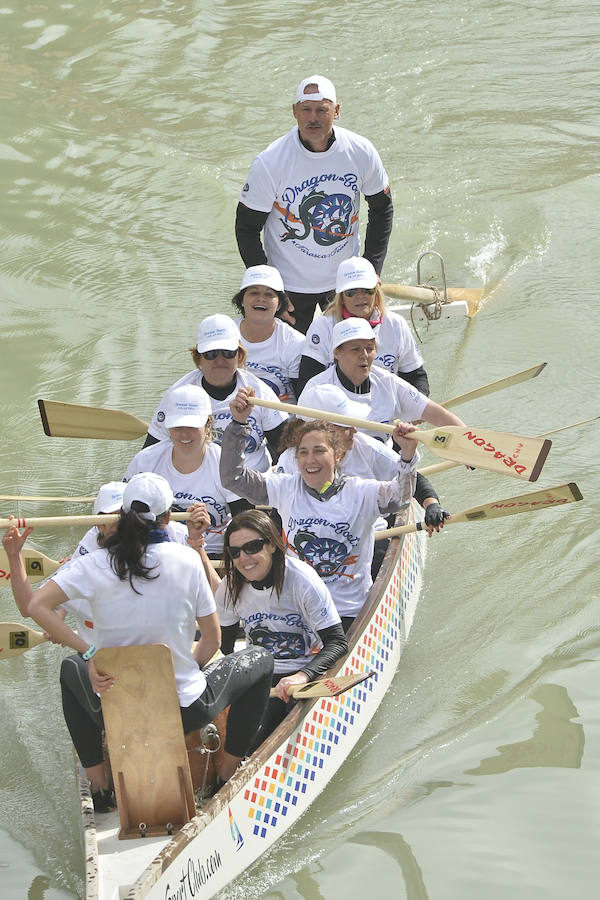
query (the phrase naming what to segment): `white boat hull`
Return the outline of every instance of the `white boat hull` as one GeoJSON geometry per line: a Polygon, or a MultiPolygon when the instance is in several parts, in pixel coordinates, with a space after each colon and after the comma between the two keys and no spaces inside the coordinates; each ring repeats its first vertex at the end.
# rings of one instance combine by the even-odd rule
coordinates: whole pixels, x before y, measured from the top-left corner
{"type": "Polygon", "coordinates": [[[210,898],[251,865],[294,824],[326,786],[357,743],[380,704],[395,673],[412,623],[420,592],[425,548],[423,534],[410,534],[390,549],[365,609],[355,624],[356,640],[349,636],[350,650],[338,673],[374,671],[375,675],[336,698],[323,698],[298,704],[267,741],[191,822],[172,838],[156,842],[156,858],[148,865],[149,848],[142,839],[116,842],[116,821],[112,834],[98,835],[99,852],[97,887],[88,869],[88,899],[113,900],[186,900],[193,897],[210,898]]]}

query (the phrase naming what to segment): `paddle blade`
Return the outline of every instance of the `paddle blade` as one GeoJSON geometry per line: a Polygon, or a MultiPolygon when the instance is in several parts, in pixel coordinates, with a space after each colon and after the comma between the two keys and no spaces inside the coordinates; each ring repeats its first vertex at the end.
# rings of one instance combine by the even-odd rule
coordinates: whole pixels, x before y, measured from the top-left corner
{"type": "MultiPolygon", "coordinates": [[[[49,558],[42,553],[33,549],[23,548],[22,555],[26,573],[31,583],[36,583],[43,580],[56,571],[59,567],[59,563],[49,558]]],[[[8,558],[5,550],[0,547],[0,583],[10,581],[10,571],[8,558]]]]}
{"type": "Polygon", "coordinates": [[[139,438],[146,434],[148,425],[136,416],[125,412],[103,408],[39,399],[38,405],[45,434],[49,436],[114,440],[130,440],[139,438]]]}
{"type": "Polygon", "coordinates": [[[335,676],[315,681],[293,688],[291,692],[294,699],[303,699],[319,697],[334,697],[350,689],[365,680],[373,676],[374,672],[363,673],[335,676]]]}
{"type": "Polygon", "coordinates": [[[42,633],[36,631],[21,623],[6,623],[0,623],[0,659],[4,659],[15,656],[27,651],[41,643],[49,641],[42,633]]]}
{"type": "Polygon", "coordinates": [[[491,431],[479,428],[470,429],[466,426],[445,426],[425,431],[414,432],[410,436],[426,444],[435,455],[467,465],[500,473],[523,480],[534,481],[539,477],[551,445],[551,440],[491,431]]]}
{"type": "Polygon", "coordinates": [[[501,517],[548,508],[553,508],[573,502],[581,501],[583,497],[576,483],[569,483],[560,486],[541,490],[533,493],[513,497],[472,508],[451,516],[448,521],[453,523],[477,521],[501,517]]]}
{"type": "MultiPolygon", "coordinates": [[[[411,286],[389,283],[385,283],[380,286],[385,294],[391,297],[426,305],[433,303],[436,299],[434,291],[430,288],[421,286],[411,286]]],[[[483,296],[483,289],[447,288],[447,297],[449,301],[463,301],[467,303],[469,317],[474,316],[478,309],[483,296]]]]}
{"type": "MultiPolygon", "coordinates": [[[[553,508],[584,499],[576,483],[569,483],[561,486],[544,489],[533,493],[520,495],[502,500],[480,505],[452,515],[444,522],[444,527],[458,523],[475,522],[548,508],[553,508]]],[[[375,540],[426,530],[424,522],[419,522],[375,532],[375,540]]]]}

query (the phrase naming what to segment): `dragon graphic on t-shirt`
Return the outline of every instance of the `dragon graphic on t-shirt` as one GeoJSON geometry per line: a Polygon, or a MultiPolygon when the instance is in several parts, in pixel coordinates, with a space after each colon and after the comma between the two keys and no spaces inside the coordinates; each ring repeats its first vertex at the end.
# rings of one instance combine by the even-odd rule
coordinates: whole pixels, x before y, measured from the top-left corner
{"type": "Polygon", "coordinates": [[[300,559],[308,563],[321,578],[326,578],[335,574],[340,575],[347,564],[356,561],[356,556],[349,557],[349,548],[343,543],[333,538],[317,536],[307,531],[298,531],[294,538],[294,547],[300,559]]]}
{"type": "Polygon", "coordinates": [[[272,654],[275,659],[292,659],[304,657],[307,653],[307,646],[303,635],[296,632],[276,632],[260,626],[249,630],[248,637],[253,644],[262,647],[272,654]]]}
{"type": "Polygon", "coordinates": [[[358,219],[357,214],[353,215],[353,203],[351,197],[343,193],[330,194],[320,191],[312,190],[309,194],[305,195],[299,205],[298,216],[293,215],[289,208],[284,209],[276,203],[276,207],[283,216],[281,221],[285,231],[281,238],[282,242],[293,239],[304,240],[312,233],[316,243],[322,246],[329,246],[350,237],[352,233],[351,226],[358,219]],[[300,223],[304,228],[303,233],[287,222],[300,223]]]}

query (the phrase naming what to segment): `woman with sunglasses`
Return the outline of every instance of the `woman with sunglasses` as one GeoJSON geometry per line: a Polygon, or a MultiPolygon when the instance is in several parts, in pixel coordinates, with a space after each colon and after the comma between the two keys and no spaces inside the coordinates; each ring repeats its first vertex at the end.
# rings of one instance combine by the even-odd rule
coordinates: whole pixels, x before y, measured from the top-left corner
{"type": "Polygon", "coordinates": [[[374,546],[374,526],[379,517],[397,513],[408,505],[414,490],[416,465],[419,457],[415,441],[405,436],[415,427],[403,422],[397,423],[393,436],[402,449],[394,480],[384,481],[341,475],[337,467],[343,454],[337,434],[328,422],[307,422],[297,431],[295,444],[298,472],[294,474],[261,473],[250,469],[245,462],[244,449],[251,399],[247,389],[241,389],[231,403],[232,421],[222,436],[221,478],[224,485],[253,504],[273,506],[281,517],[288,553],[308,563],[327,584],[346,630],[361,609],[372,582],[370,569],[374,546]]]}
{"type": "Polygon", "coordinates": [[[274,684],[277,696],[271,699],[255,745],[261,742],[285,716],[291,688],[322,676],[347,652],[348,646],[339,616],[328,589],[310,566],[287,555],[281,536],[268,514],[259,510],[250,510],[236,515],[225,532],[225,577],[217,589],[215,597],[222,633],[221,650],[226,654],[232,653],[240,621],[249,646],[262,646],[274,657],[274,684]]]}
{"type": "Polygon", "coordinates": [[[170,541],[165,529],[168,524],[173,495],[165,479],[153,473],[139,473],[126,485],[117,530],[105,543],[105,547],[82,557],[53,575],[41,588],[33,592],[27,579],[20,551],[32,528],[27,528],[21,535],[14,524],[3,537],[3,544],[11,563],[11,584],[17,604],[26,603],[30,615],[56,640],[76,650],[84,663],[82,677],[63,687],[63,708],[67,727],[90,782],[95,809],[103,813],[114,807],[114,797],[104,765],[102,743],[103,718],[98,697],[115,683],[110,673],[99,673],[93,659],[98,648],[163,642],[171,649],[184,732],[188,733],[211,722],[223,708],[231,704],[219,780],[227,781],[247,753],[264,714],[270,690],[273,667],[272,656],[260,647],[249,647],[212,665],[206,674],[203,670],[220,645],[220,630],[214,599],[198,554],[190,548],[170,541]],[[94,643],[70,630],[57,612],[58,607],[74,596],[88,601],[94,617],[94,643]],[[202,634],[192,654],[191,648],[197,623],[202,634]]]}
{"type": "Polygon", "coordinates": [[[199,385],[184,384],[170,390],[166,397],[164,424],[170,439],[160,441],[141,450],[129,464],[123,480],[127,483],[133,475],[142,472],[153,472],[165,477],[174,495],[173,511],[185,511],[197,504],[203,504],[209,519],[209,527],[205,535],[204,551],[212,558],[220,558],[223,546],[223,533],[233,514],[247,507],[247,503],[222,487],[219,474],[220,448],[212,440],[212,410],[209,396],[199,385]]]}
{"type": "MultiPolygon", "coordinates": [[[[330,384],[337,386],[351,399],[363,407],[363,419],[381,423],[391,423],[397,419],[410,422],[425,421],[435,426],[464,424],[459,418],[398,377],[373,364],[377,353],[377,342],[369,322],[362,318],[351,317],[336,323],[332,331],[332,343],[334,364],[309,380],[298,400],[300,406],[304,405],[304,392],[317,385],[330,384]]],[[[381,433],[373,431],[373,436],[382,440],[381,433]]]]}
{"type": "Polygon", "coordinates": [[[298,387],[300,393],[309,379],[321,372],[333,363],[332,331],[336,323],[350,317],[366,319],[372,327],[377,343],[377,351],[374,364],[402,378],[425,395],[429,396],[429,384],[422,357],[406,321],[402,316],[386,309],[384,296],[380,286],[378,277],[371,263],[363,257],[353,257],[340,263],[337,273],[336,292],[334,299],[321,316],[315,318],[308,330],[299,372],[298,387]]]}
{"type": "MultiPolygon", "coordinates": [[[[205,390],[210,399],[213,422],[213,436],[215,443],[220,444],[223,431],[231,419],[229,403],[240,387],[250,387],[258,397],[276,401],[276,394],[255,375],[244,368],[248,354],[240,342],[240,331],[230,317],[222,314],[215,314],[204,319],[199,325],[196,345],[190,351],[196,368],[179,379],[170,389],[189,384],[199,385],[205,390]]],[[[254,467],[261,471],[266,471],[277,457],[279,440],[287,414],[277,411],[256,407],[250,420],[250,428],[247,439],[246,452],[254,467]]],[[[163,396],[149,426],[145,447],[170,437],[164,423],[168,390],[163,396]]]]}
{"type": "Polygon", "coordinates": [[[241,336],[241,342],[247,353],[246,367],[272,389],[282,402],[296,403],[296,385],[305,336],[281,319],[289,314],[291,305],[278,270],[268,265],[257,265],[247,269],[241,283],[240,291],[231,300],[243,317],[236,320],[241,336]]]}

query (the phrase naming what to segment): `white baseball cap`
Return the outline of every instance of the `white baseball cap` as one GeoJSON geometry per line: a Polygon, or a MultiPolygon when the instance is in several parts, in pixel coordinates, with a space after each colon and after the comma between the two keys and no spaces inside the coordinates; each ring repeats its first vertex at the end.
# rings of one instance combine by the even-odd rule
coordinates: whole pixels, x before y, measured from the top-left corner
{"type": "Polygon", "coordinates": [[[99,490],[93,505],[93,511],[94,515],[115,513],[121,509],[125,487],[125,483],[114,481],[102,485],[99,490]]]}
{"type": "Polygon", "coordinates": [[[346,290],[357,288],[372,288],[377,286],[377,274],[370,261],[362,257],[352,257],[341,262],[338,266],[336,280],[336,292],[340,293],[346,290]]]}
{"type": "Polygon", "coordinates": [[[240,290],[243,290],[251,286],[256,285],[266,286],[277,292],[284,292],[284,284],[280,273],[276,268],[266,265],[259,265],[250,267],[246,270],[242,279],[240,290]]]}
{"type": "Polygon", "coordinates": [[[329,79],[320,75],[314,75],[304,79],[298,86],[296,93],[296,103],[301,102],[306,100],[311,101],[330,100],[333,104],[337,104],[336,93],[335,87],[329,79]],[[306,87],[316,85],[317,92],[306,92],[306,87]]]}
{"type": "MultiPolygon", "coordinates": [[[[366,418],[364,404],[354,401],[346,395],[344,391],[336,385],[328,384],[307,385],[298,399],[298,405],[362,419],[366,418]]],[[[312,417],[298,414],[297,417],[310,422],[312,417]]]]}
{"type": "Polygon", "coordinates": [[[204,319],[198,327],[197,340],[197,351],[201,353],[214,349],[233,350],[239,348],[240,334],[238,327],[229,316],[222,314],[215,314],[204,319]]]}
{"type": "Polygon", "coordinates": [[[210,398],[204,389],[198,385],[189,384],[177,387],[168,392],[165,405],[165,417],[164,426],[168,429],[183,426],[191,428],[203,428],[212,412],[210,398]]]}
{"type": "Polygon", "coordinates": [[[345,342],[353,340],[371,340],[375,339],[375,335],[371,326],[367,320],[361,318],[351,317],[338,322],[334,327],[332,333],[332,348],[335,349],[345,342]]]}
{"type": "Polygon", "coordinates": [[[141,517],[152,521],[170,509],[173,502],[173,494],[168,482],[164,477],[156,473],[145,472],[134,475],[125,486],[123,497],[122,508],[125,513],[130,512],[133,501],[138,501],[147,505],[150,511],[138,513],[141,517]]]}

